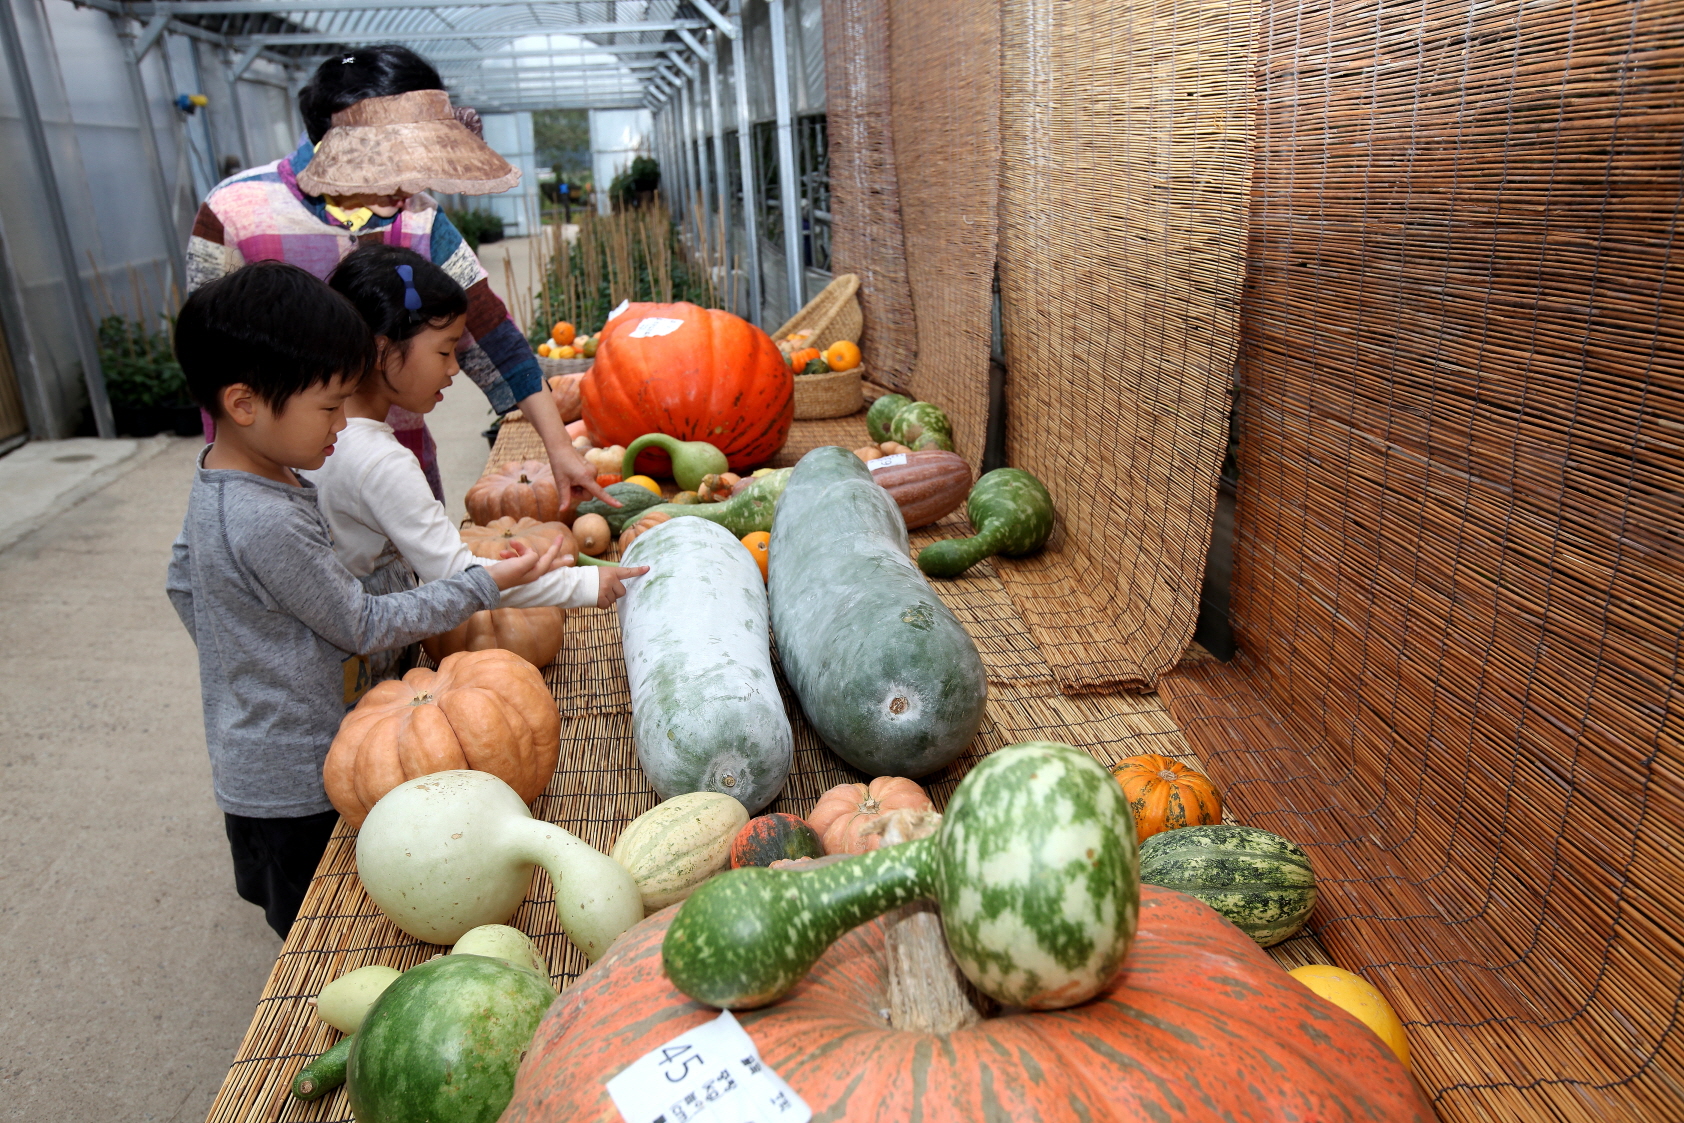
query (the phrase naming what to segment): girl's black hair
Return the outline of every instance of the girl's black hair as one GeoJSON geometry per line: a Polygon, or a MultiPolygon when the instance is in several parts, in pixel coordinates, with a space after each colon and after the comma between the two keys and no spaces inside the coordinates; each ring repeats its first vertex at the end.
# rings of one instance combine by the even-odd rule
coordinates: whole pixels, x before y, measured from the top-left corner
{"type": "Polygon", "coordinates": [[[259,261],[205,285],[190,295],[176,318],[175,351],[193,399],[214,416],[221,416],[220,390],[243,382],[279,415],[290,399],[313,386],[342,378],[358,383],[374,367],[376,350],[371,331],[351,303],[309,272],[281,261],[259,261]]]}
{"type": "Polygon", "coordinates": [[[318,143],[329,129],[333,114],[367,98],[392,96],[422,90],[445,89],[436,68],[408,48],[395,44],[380,44],[346,51],[325,61],[299,93],[299,108],[311,141],[318,143]]]}
{"type": "Polygon", "coordinates": [[[352,304],[373,333],[401,346],[425,327],[441,328],[468,310],[466,291],[445,270],[408,248],[380,243],[362,245],[342,260],[329,278],[329,285],[352,304]],[[399,266],[408,266],[409,282],[400,274],[399,266]],[[405,300],[412,288],[416,299],[405,300]]]}

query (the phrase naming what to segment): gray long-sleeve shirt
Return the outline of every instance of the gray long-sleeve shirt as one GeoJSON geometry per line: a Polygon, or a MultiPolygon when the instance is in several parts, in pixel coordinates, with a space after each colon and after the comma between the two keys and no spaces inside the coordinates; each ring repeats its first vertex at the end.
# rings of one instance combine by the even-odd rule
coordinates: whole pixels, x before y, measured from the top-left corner
{"type": "Polygon", "coordinates": [[[165,588],[198,648],[206,733],[217,803],[225,813],[261,818],[302,817],[331,809],[320,778],[323,761],[346,709],[346,659],[404,645],[455,627],[475,611],[496,607],[500,596],[494,580],[483,566],[404,592],[374,597],[334,556],[330,531],[311,485],[296,487],[240,471],[204,469],[202,453],[181,534],[175,542],[165,588]]]}

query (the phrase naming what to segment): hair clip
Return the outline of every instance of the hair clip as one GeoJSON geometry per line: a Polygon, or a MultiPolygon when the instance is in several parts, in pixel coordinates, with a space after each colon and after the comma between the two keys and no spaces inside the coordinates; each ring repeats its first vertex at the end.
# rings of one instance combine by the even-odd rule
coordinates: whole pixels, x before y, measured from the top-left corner
{"type": "Polygon", "coordinates": [[[422,302],[418,292],[413,285],[413,268],[405,263],[395,266],[396,271],[406,287],[403,301],[404,307],[411,313],[412,317],[418,316],[422,307],[422,302]]]}
{"type": "Polygon", "coordinates": [[[356,59],[356,55],[347,55],[342,57],[341,64],[344,65],[350,65],[355,63],[356,59]]]}

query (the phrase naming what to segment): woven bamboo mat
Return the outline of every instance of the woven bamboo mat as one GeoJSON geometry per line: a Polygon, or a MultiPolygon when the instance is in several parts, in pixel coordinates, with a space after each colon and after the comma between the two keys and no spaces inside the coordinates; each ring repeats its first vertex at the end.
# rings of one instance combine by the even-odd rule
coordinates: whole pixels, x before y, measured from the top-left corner
{"type": "MultiPolygon", "coordinates": [[[[356,967],[380,962],[404,969],[443,951],[405,935],[381,915],[363,891],[354,867],[355,833],[340,825],[279,957],[209,1119],[213,1123],[289,1120],[349,1120],[343,1090],[312,1104],[299,1104],[287,1096],[290,1080],[302,1064],[337,1040],[337,1033],[317,1022],[305,1001],[327,982],[356,967]]],[[[1006,745],[1029,739],[1061,740],[1082,746],[1107,765],[1140,752],[1160,753],[1200,763],[1155,695],[1065,696],[988,562],[956,581],[936,583],[938,591],[976,640],[991,684],[987,719],[973,747],[951,767],[923,781],[940,807],[976,760],[1006,745]]],[[[606,852],[625,825],[659,801],[638,766],[630,726],[630,701],[615,611],[590,609],[570,612],[562,658],[544,672],[562,714],[561,749],[556,774],[533,811],[606,852]]],[[[838,783],[865,779],[823,747],[779,676],[795,734],[795,760],[785,791],[771,809],[805,815],[823,791],[838,783]]],[[[551,886],[542,870],[536,871],[531,894],[511,922],[533,938],[552,966],[557,987],[567,987],[587,965],[556,925],[551,886]]],[[[774,465],[792,463],[811,448],[830,443],[854,448],[867,441],[862,415],[828,421],[798,422],[774,465]]],[[[506,421],[489,463],[544,455],[529,424],[506,421]]],[[[1274,950],[1284,964],[1328,960],[1313,941],[1297,940],[1274,950]]],[[[914,534],[914,547],[969,529],[960,514],[914,534]]]]}
{"type": "Polygon", "coordinates": [[[894,146],[894,129],[889,97],[888,0],[826,0],[823,6],[829,179],[833,238],[831,250],[834,274],[855,273],[860,279],[859,298],[867,327],[860,341],[865,365],[877,381],[901,391],[909,385],[917,350],[916,319],[907,275],[894,146]]]}
{"type": "Polygon", "coordinates": [[[1240,660],[1165,676],[1161,691],[1241,816],[1308,845],[1325,894],[1314,925],[1341,964],[1375,979],[1398,1005],[1420,1050],[1416,1067],[1446,1120],[1684,1120],[1684,740],[1679,731],[1684,633],[1684,440],[1680,193],[1679,7],[1620,1],[1588,6],[1335,4],[1270,2],[1261,28],[1255,181],[1241,370],[1244,388],[1232,605],[1240,660]]]}

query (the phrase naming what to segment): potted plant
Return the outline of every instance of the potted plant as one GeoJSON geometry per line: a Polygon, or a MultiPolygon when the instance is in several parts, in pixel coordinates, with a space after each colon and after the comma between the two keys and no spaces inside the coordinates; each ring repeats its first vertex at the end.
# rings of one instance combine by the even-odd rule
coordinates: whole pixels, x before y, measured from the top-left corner
{"type": "Polygon", "coordinates": [[[167,331],[148,332],[142,324],[114,314],[103,319],[98,328],[99,355],[117,432],[129,436],[148,436],[167,431],[180,436],[202,435],[202,423],[198,408],[191,400],[167,331]]]}

